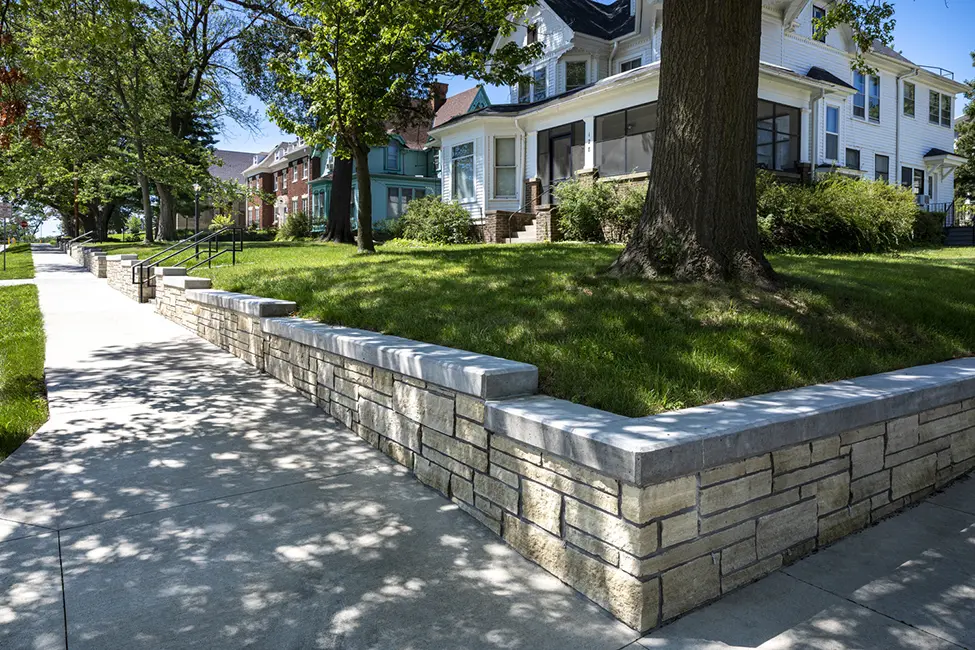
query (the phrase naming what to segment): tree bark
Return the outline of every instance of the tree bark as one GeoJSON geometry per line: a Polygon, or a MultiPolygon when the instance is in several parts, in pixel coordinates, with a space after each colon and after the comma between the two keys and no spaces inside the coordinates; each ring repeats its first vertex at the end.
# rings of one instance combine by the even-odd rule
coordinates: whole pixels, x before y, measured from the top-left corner
{"type": "Polygon", "coordinates": [[[372,233],[372,226],[371,215],[372,209],[371,178],[368,166],[368,159],[369,147],[359,145],[355,146],[355,158],[358,193],[358,232],[357,237],[358,251],[362,253],[375,251],[372,233]]]}
{"type": "Polygon", "coordinates": [[[737,280],[765,284],[775,276],[760,247],[756,211],[756,153],[758,74],[761,37],[762,0],[667,0],[662,38],[660,84],[655,150],[643,215],[626,248],[610,269],[614,274],[653,277],[665,275],[681,280],[737,280]]]}
{"type": "Polygon", "coordinates": [[[97,219],[96,232],[99,236],[99,241],[103,241],[108,239],[108,227],[117,205],[113,202],[110,202],[101,206],[97,214],[97,219]]]}
{"type": "Polygon", "coordinates": [[[159,195],[159,214],[157,220],[157,227],[158,239],[168,241],[176,240],[176,228],[175,205],[172,186],[158,182],[155,182],[158,197],[159,195]]]}
{"type": "Polygon", "coordinates": [[[352,177],[353,161],[349,159],[342,159],[336,158],[332,174],[332,183],[327,226],[322,240],[345,244],[355,243],[351,225],[352,177]]]}

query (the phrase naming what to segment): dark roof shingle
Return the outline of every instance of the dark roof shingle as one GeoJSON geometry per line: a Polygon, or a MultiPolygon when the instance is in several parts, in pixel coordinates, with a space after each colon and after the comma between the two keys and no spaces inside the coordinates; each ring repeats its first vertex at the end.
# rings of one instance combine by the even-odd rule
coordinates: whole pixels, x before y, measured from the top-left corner
{"type": "Polygon", "coordinates": [[[630,0],[617,0],[609,4],[603,4],[589,0],[545,0],[546,4],[574,31],[606,40],[611,40],[632,32],[635,24],[634,17],[630,15],[630,0]]]}
{"type": "Polygon", "coordinates": [[[446,98],[444,103],[437,112],[434,118],[433,127],[437,127],[458,116],[465,114],[469,111],[470,107],[480,90],[480,85],[446,98]]]}
{"type": "MultiPolygon", "coordinates": [[[[251,152],[241,152],[216,149],[213,153],[224,164],[220,165],[216,164],[209,167],[208,172],[215,178],[222,180],[235,180],[239,181],[243,179],[243,171],[253,164],[255,154],[251,152]]],[[[258,153],[259,158],[263,158],[266,154],[258,153]]]]}

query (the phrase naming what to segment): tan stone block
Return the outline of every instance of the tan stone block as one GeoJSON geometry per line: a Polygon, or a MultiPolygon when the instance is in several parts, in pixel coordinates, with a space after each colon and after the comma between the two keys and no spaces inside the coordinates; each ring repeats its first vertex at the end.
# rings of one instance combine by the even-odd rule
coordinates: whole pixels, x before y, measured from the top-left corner
{"type": "Polygon", "coordinates": [[[498,505],[481,495],[475,494],[475,508],[483,512],[493,519],[497,520],[501,520],[504,510],[498,505]]]}
{"type": "Polygon", "coordinates": [[[773,471],[776,476],[802,468],[809,466],[811,457],[811,446],[808,442],[803,444],[772,452],[772,457],[773,471]]]}
{"type": "Polygon", "coordinates": [[[826,461],[840,456],[840,436],[834,436],[827,438],[813,441],[811,444],[811,463],[814,464],[826,461]]]}
{"type": "Polygon", "coordinates": [[[711,469],[705,470],[700,473],[700,486],[705,487],[718,483],[742,477],[746,475],[746,460],[739,461],[719,466],[711,469]]]}
{"type": "Polygon", "coordinates": [[[474,474],[474,492],[492,501],[510,512],[517,514],[519,497],[518,491],[493,478],[490,477],[485,474],[474,474]]]}
{"type": "Polygon", "coordinates": [[[658,549],[658,527],[656,523],[643,527],[638,527],[618,517],[596,509],[574,499],[568,498],[564,500],[564,511],[565,523],[581,530],[638,557],[647,555],[658,549]]]}
{"type": "Polygon", "coordinates": [[[705,556],[668,571],[662,575],[662,592],[663,620],[669,620],[719,596],[721,591],[720,566],[711,556],[705,556]]]}
{"type": "Polygon", "coordinates": [[[951,463],[960,463],[975,456],[975,428],[969,428],[952,435],[950,439],[951,463]]]}
{"type": "Polygon", "coordinates": [[[743,541],[726,548],[721,551],[721,569],[723,574],[731,573],[751,564],[757,560],[755,539],[747,539],[743,541]]]}
{"type": "Polygon", "coordinates": [[[818,482],[816,496],[818,507],[818,515],[822,516],[848,505],[850,501],[850,473],[844,472],[826,478],[818,482]]]}
{"type": "Polygon", "coordinates": [[[488,445],[488,435],[485,429],[481,426],[463,418],[456,418],[455,425],[455,436],[480,448],[487,449],[488,445]]]}
{"type": "Polygon", "coordinates": [[[474,470],[470,467],[430,447],[423,446],[420,455],[448,470],[453,473],[461,476],[467,480],[473,480],[474,470]]]}
{"type": "Polygon", "coordinates": [[[660,520],[661,532],[661,547],[664,548],[676,545],[695,538],[698,534],[698,512],[695,510],[684,514],[678,515],[660,520]]]}
{"type": "Polygon", "coordinates": [[[542,460],[542,467],[554,472],[591,486],[599,490],[615,495],[619,493],[619,482],[612,478],[603,474],[577,464],[569,460],[543,453],[542,460]]]}
{"type": "Polygon", "coordinates": [[[878,436],[883,436],[886,432],[886,422],[880,422],[878,423],[842,433],[840,437],[841,439],[841,446],[849,446],[869,439],[878,436]]]}
{"type": "Polygon", "coordinates": [[[516,489],[519,487],[519,476],[513,472],[503,468],[495,464],[490,464],[489,475],[516,489]]]}
{"type": "Polygon", "coordinates": [[[884,456],[885,442],[883,437],[877,437],[853,444],[851,452],[852,478],[854,479],[874,473],[884,468],[884,456]]]}
{"type": "Polygon", "coordinates": [[[689,542],[663,550],[657,554],[641,560],[622,552],[620,558],[620,567],[633,575],[643,577],[655,575],[673,567],[687,562],[696,558],[711,554],[755,535],[755,521],[746,521],[739,525],[710,535],[699,537],[689,542]]]}
{"type": "Polygon", "coordinates": [[[708,534],[723,528],[731,526],[746,520],[756,518],[760,515],[783,507],[796,502],[800,499],[799,488],[788,491],[770,495],[733,509],[724,511],[709,517],[703,517],[700,522],[701,534],[708,534]]]}
{"type": "Polygon", "coordinates": [[[566,526],[565,531],[565,540],[569,543],[589,553],[597,556],[615,566],[619,565],[620,551],[614,547],[571,526],[566,526]]]}
{"type": "Polygon", "coordinates": [[[741,570],[722,577],[722,594],[726,593],[757,580],[781,568],[784,559],[780,556],[776,555],[765,559],[741,570]]]}
{"type": "Polygon", "coordinates": [[[354,400],[358,399],[358,385],[347,380],[336,377],[334,380],[334,391],[350,399],[354,400]]]}
{"type": "Polygon", "coordinates": [[[415,456],[414,471],[418,479],[425,484],[439,491],[445,495],[449,493],[450,474],[447,470],[432,463],[423,457],[415,456]]]}
{"type": "Polygon", "coordinates": [[[898,466],[892,469],[891,487],[892,499],[896,500],[928,487],[933,487],[936,481],[937,465],[937,458],[936,453],[898,466]]]}
{"type": "Polygon", "coordinates": [[[379,437],[378,444],[380,450],[395,461],[409,469],[413,469],[413,460],[414,456],[413,452],[406,447],[384,437],[379,437]]]}
{"type": "Polygon", "coordinates": [[[445,434],[453,434],[454,415],[453,400],[423,389],[401,382],[395,382],[393,392],[394,410],[425,426],[445,434]]]}
{"type": "Polygon", "coordinates": [[[771,493],[772,471],[765,471],[755,474],[700,490],[700,510],[702,515],[707,515],[719,511],[732,508],[767,495],[771,493]]]}
{"type": "Polygon", "coordinates": [[[963,408],[962,402],[956,402],[923,411],[918,414],[920,424],[924,424],[928,422],[961,412],[963,408]]]}
{"type": "Polygon", "coordinates": [[[919,432],[918,431],[919,425],[917,413],[887,422],[887,437],[886,454],[890,454],[904,450],[917,445],[919,432]]]}
{"type": "Polygon", "coordinates": [[[856,503],[881,492],[886,492],[890,487],[890,470],[888,469],[864,477],[851,482],[850,486],[852,495],[851,502],[856,503]]]}
{"type": "Polygon", "coordinates": [[[535,448],[506,437],[494,434],[490,438],[490,447],[515,458],[536,465],[541,465],[542,457],[541,451],[535,448]]]}
{"type": "Polygon", "coordinates": [[[367,427],[415,451],[420,451],[420,429],[419,425],[394,411],[369,400],[361,399],[357,402],[357,409],[360,422],[367,427]]]}
{"type": "Polygon", "coordinates": [[[776,475],[773,481],[773,491],[778,492],[809,483],[816,482],[825,477],[836,473],[848,471],[850,461],[845,455],[822,463],[797,470],[786,474],[776,475]]]}
{"type": "Polygon", "coordinates": [[[561,525],[561,516],[562,498],[561,494],[532,481],[525,481],[522,486],[522,513],[524,518],[559,536],[561,525]]]}
{"type": "Polygon", "coordinates": [[[642,582],[603,562],[567,546],[564,541],[538,527],[505,514],[503,528],[504,539],[524,556],[533,561],[607,610],[627,625],[640,631],[648,630],[658,623],[659,593],[659,583],[655,580],[642,582]]]}
{"type": "MultiPolygon", "coordinates": [[[[377,403],[388,409],[392,409],[393,405],[391,397],[370,388],[363,387],[353,384],[349,384],[355,386],[358,397],[377,403]]],[[[341,382],[345,380],[337,380],[341,382]]]]}
{"type": "Polygon", "coordinates": [[[919,426],[919,441],[922,443],[975,426],[975,410],[965,410],[960,412],[934,420],[930,420],[919,426]]]}
{"type": "Polygon", "coordinates": [[[622,513],[628,519],[636,523],[644,523],[653,519],[667,516],[696,505],[697,497],[697,476],[687,476],[665,482],[640,488],[627,484],[622,485],[622,513]]]}
{"type": "Polygon", "coordinates": [[[487,452],[472,445],[452,437],[424,427],[422,431],[422,441],[424,445],[432,448],[480,472],[488,472],[488,456],[487,452]]]}
{"type": "Polygon", "coordinates": [[[846,536],[863,529],[869,524],[871,506],[869,501],[863,501],[848,508],[843,509],[823,517],[819,521],[818,542],[821,546],[830,544],[846,536]]]}
{"type": "Polygon", "coordinates": [[[818,511],[816,501],[812,500],[799,503],[777,512],[766,515],[758,519],[756,534],[756,548],[759,558],[764,558],[783,551],[807,539],[815,538],[818,532],[818,511]]]}
{"type": "Polygon", "coordinates": [[[470,504],[474,504],[473,483],[455,474],[450,477],[450,484],[451,496],[470,504]]]}
{"type": "Polygon", "coordinates": [[[392,372],[376,368],[375,367],[372,377],[372,388],[376,391],[392,397],[394,381],[392,372]]]}
{"type": "MultiPolygon", "coordinates": [[[[492,449],[491,454],[491,462],[522,476],[573,497],[591,504],[615,515],[619,512],[618,496],[611,495],[587,485],[538,466],[492,449]]],[[[492,435],[492,446],[496,437],[492,435]]]]}
{"type": "Polygon", "coordinates": [[[462,510],[480,522],[493,531],[497,535],[501,536],[501,520],[493,518],[475,507],[457,499],[452,499],[455,504],[462,510]]]}
{"type": "Polygon", "coordinates": [[[934,455],[950,446],[951,438],[946,436],[924,443],[922,443],[895,453],[889,453],[885,458],[885,467],[891,467],[898,465],[929,455],[934,455]]]}
{"type": "Polygon", "coordinates": [[[485,405],[482,400],[462,394],[458,394],[455,401],[457,415],[467,418],[479,424],[483,424],[484,420],[485,405]]]}

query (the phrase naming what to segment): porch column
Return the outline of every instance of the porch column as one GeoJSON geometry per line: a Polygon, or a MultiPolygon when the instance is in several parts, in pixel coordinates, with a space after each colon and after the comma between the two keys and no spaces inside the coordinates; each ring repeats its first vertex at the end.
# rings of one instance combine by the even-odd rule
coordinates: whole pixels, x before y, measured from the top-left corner
{"type": "Polygon", "coordinates": [[[800,163],[810,163],[811,157],[810,155],[813,144],[811,134],[811,110],[808,108],[801,108],[800,131],[800,163]]]}
{"type": "Polygon", "coordinates": [[[538,177],[537,162],[537,131],[530,131],[526,133],[525,152],[525,180],[530,180],[538,177]]]}
{"type": "Polygon", "coordinates": [[[584,168],[581,172],[591,172],[595,170],[595,158],[594,143],[595,139],[594,128],[594,116],[590,116],[583,119],[585,128],[584,168]]]}

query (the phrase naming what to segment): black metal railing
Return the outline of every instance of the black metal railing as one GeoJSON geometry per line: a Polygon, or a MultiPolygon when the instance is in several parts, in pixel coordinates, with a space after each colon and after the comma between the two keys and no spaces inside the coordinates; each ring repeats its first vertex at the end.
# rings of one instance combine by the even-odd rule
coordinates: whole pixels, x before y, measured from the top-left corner
{"type": "Polygon", "coordinates": [[[938,203],[929,203],[921,207],[926,211],[933,213],[944,213],[944,227],[948,228],[958,225],[956,222],[956,214],[954,201],[950,202],[938,203]]]}
{"type": "Polygon", "coordinates": [[[189,272],[205,264],[211,267],[214,259],[227,254],[231,255],[231,264],[236,265],[237,252],[243,252],[243,239],[244,229],[239,226],[227,226],[213,232],[201,232],[174,244],[145,259],[138,262],[132,266],[132,283],[139,286],[139,301],[143,302],[144,288],[151,288],[155,286],[155,279],[154,269],[172,260],[170,266],[184,266],[193,260],[197,263],[185,267],[189,272]],[[221,243],[221,237],[226,239],[221,243]],[[230,235],[229,240],[224,236],[230,235]]]}
{"type": "Polygon", "coordinates": [[[938,75],[944,77],[954,80],[955,76],[953,71],[945,69],[939,66],[921,65],[917,67],[919,67],[933,73],[938,75]]]}
{"type": "Polygon", "coordinates": [[[68,246],[74,243],[86,243],[91,241],[95,232],[92,230],[81,234],[76,237],[61,242],[62,250],[66,250],[68,246]]]}

